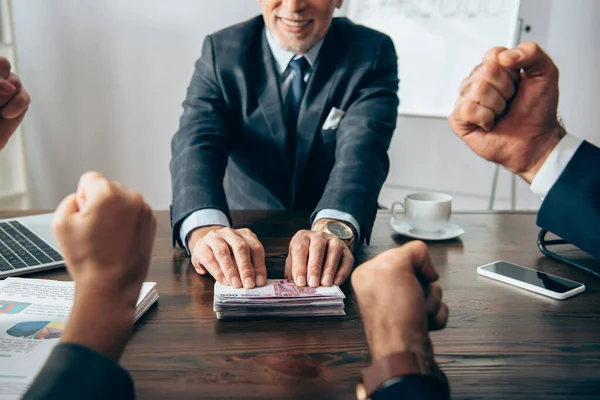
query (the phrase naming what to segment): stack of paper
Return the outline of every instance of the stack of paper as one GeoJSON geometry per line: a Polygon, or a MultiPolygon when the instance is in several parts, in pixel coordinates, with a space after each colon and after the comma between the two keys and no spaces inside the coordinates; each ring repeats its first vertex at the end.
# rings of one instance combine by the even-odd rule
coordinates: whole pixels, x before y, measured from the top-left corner
{"type": "Polygon", "coordinates": [[[215,283],[214,294],[214,309],[218,319],[260,317],[288,317],[311,316],[326,316],[345,315],[344,306],[344,300],[345,296],[338,286],[324,287],[299,287],[291,280],[267,280],[266,286],[252,289],[237,289],[215,283]]]}
{"type": "MultiPolygon", "coordinates": [[[[0,399],[5,400],[20,399],[42,367],[53,348],[57,345],[64,330],[73,305],[75,286],[74,282],[66,282],[38,279],[8,278],[0,283],[0,399]]],[[[156,283],[148,282],[143,284],[136,308],[135,317],[136,322],[156,301],[158,296],[155,288],[156,283]]]]}

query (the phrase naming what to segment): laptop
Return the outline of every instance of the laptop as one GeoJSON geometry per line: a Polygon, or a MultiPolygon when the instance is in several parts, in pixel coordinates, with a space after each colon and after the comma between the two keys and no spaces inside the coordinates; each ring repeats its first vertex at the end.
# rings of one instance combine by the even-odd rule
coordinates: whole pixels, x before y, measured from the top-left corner
{"type": "Polygon", "coordinates": [[[25,274],[64,266],[64,262],[57,243],[52,232],[52,224],[53,214],[42,214],[33,216],[5,219],[0,219],[0,278],[25,274]]]}

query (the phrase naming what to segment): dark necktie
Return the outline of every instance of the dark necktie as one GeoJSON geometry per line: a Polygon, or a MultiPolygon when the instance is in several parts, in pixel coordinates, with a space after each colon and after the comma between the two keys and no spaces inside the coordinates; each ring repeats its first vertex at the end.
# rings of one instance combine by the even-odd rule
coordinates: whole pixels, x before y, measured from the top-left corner
{"type": "Polygon", "coordinates": [[[286,145],[290,162],[293,170],[295,164],[296,144],[296,134],[298,122],[298,116],[302,100],[305,92],[306,84],[304,80],[304,76],[307,70],[310,66],[305,57],[301,57],[291,61],[289,66],[294,71],[294,75],[292,81],[287,97],[287,116],[286,120],[287,130],[287,136],[286,145]]]}

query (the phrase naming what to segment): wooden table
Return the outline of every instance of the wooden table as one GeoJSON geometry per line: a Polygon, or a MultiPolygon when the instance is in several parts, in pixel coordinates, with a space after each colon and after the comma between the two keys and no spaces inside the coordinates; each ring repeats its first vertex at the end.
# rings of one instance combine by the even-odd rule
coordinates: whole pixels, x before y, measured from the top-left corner
{"type": "MultiPolygon", "coordinates": [[[[600,282],[595,278],[542,257],[536,246],[535,215],[530,213],[507,214],[459,214],[452,219],[465,228],[466,234],[457,240],[431,244],[431,251],[451,314],[447,329],[433,335],[438,361],[449,377],[454,398],[516,399],[551,398],[600,398],[600,282]],[[553,300],[476,275],[476,267],[500,258],[583,282],[587,292],[565,301],[553,300]]],[[[139,322],[122,362],[135,379],[139,399],[353,399],[356,379],[369,360],[361,322],[349,284],[342,287],[347,296],[347,317],[218,322],[213,312],[213,279],[196,275],[183,251],[173,250],[167,212],[158,212],[159,230],[148,280],[158,282],[159,302],[139,322]]],[[[267,265],[270,277],[282,277],[289,240],[296,231],[307,226],[308,214],[239,212],[232,215],[238,226],[251,228],[263,242],[268,256],[267,265]]],[[[392,233],[389,212],[379,212],[370,247],[362,247],[357,254],[357,262],[362,262],[387,249],[398,246],[407,240],[392,233]]],[[[43,278],[69,279],[63,270],[34,275],[43,278]]]]}

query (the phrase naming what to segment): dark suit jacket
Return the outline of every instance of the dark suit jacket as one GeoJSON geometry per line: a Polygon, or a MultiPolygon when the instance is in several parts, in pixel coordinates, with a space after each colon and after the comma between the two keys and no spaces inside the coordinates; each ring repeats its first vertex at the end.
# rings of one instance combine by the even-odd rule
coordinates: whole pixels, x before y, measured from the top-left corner
{"type": "Polygon", "coordinates": [[[183,220],[194,211],[207,208],[219,209],[229,216],[229,209],[251,209],[312,210],[333,209],[350,214],[358,221],[364,238],[369,238],[377,209],[377,198],[389,170],[388,147],[396,125],[398,101],[397,57],[391,39],[386,35],[351,22],[345,18],[333,20],[307,85],[299,115],[295,164],[291,166],[285,155],[286,130],[278,75],[265,34],[265,26],[261,16],[225,29],[206,38],[186,98],[178,132],[173,136],[171,168],[173,199],[171,212],[174,240],[179,241],[179,228],[183,220]],[[333,106],[346,113],[337,129],[320,129],[333,106]],[[224,192],[223,181],[226,168],[228,173],[228,194],[224,192]]]}
{"type": "Polygon", "coordinates": [[[128,373],[112,360],[83,346],[72,344],[59,344],[52,352],[45,365],[23,398],[25,400],[41,400],[45,399],[78,400],[82,399],[91,400],[127,400],[135,398],[135,394],[133,382],[128,373]]]}
{"type": "Polygon", "coordinates": [[[600,260],[600,149],[584,141],[544,200],[540,209],[537,220],[538,225],[559,236],[600,260]]]}

